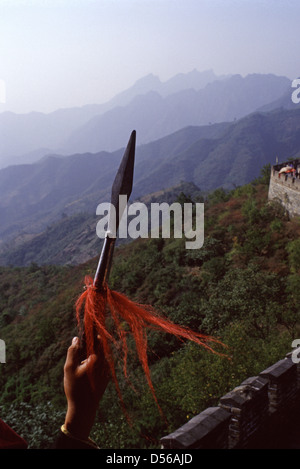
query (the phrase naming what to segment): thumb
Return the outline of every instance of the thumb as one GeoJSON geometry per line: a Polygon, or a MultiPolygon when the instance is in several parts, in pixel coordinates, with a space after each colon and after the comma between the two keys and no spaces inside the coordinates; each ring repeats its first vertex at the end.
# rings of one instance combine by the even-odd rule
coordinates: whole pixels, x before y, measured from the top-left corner
{"type": "Polygon", "coordinates": [[[68,349],[67,353],[66,362],[66,367],[74,368],[74,369],[78,366],[79,362],[79,339],[78,337],[74,337],[70,346],[68,349]]]}

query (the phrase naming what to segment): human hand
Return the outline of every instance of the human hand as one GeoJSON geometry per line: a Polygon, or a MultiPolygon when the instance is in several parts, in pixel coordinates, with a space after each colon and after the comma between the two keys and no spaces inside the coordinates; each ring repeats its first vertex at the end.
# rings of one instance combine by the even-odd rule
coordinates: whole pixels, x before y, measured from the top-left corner
{"type": "Polygon", "coordinates": [[[108,365],[102,353],[90,355],[86,360],[80,361],[80,342],[78,337],[74,337],[71,345],[68,349],[66,361],[64,367],[64,389],[67,400],[67,411],[65,421],[65,428],[75,437],[82,440],[86,440],[88,438],[95,419],[96,414],[99,403],[103,395],[109,380],[108,365]]]}

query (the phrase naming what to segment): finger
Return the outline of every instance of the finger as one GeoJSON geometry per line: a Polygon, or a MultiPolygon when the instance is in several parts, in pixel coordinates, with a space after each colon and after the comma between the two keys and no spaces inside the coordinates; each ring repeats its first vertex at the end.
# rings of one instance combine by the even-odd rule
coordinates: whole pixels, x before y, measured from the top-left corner
{"type": "Polygon", "coordinates": [[[80,363],[80,372],[83,373],[89,371],[87,370],[91,371],[94,369],[95,365],[98,360],[97,356],[95,354],[91,354],[89,357],[80,363]]]}

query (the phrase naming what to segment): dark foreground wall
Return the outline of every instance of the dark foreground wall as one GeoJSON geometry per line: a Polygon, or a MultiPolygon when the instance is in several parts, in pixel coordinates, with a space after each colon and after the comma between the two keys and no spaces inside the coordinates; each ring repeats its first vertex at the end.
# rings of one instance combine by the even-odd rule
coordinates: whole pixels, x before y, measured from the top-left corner
{"type": "Polygon", "coordinates": [[[221,398],[217,407],[211,407],[203,411],[177,430],[161,439],[162,449],[212,449],[265,448],[300,448],[300,401],[300,364],[296,363],[295,357],[300,354],[297,350],[290,354],[256,376],[249,378],[221,398]]]}

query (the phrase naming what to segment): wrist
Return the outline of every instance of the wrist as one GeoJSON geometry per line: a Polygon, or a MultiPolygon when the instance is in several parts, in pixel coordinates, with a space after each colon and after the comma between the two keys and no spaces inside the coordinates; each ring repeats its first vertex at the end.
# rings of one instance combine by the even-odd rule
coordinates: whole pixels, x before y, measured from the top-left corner
{"type": "Polygon", "coordinates": [[[82,440],[88,440],[93,423],[94,422],[90,422],[86,415],[78,415],[77,411],[71,407],[68,408],[66,415],[64,424],[64,428],[72,435],[76,438],[82,440]]]}
{"type": "Polygon", "coordinates": [[[99,448],[95,442],[90,438],[84,439],[79,438],[74,435],[67,429],[65,424],[64,423],[61,427],[61,431],[70,441],[74,441],[77,448],[86,448],[99,449],[99,448]]]}

